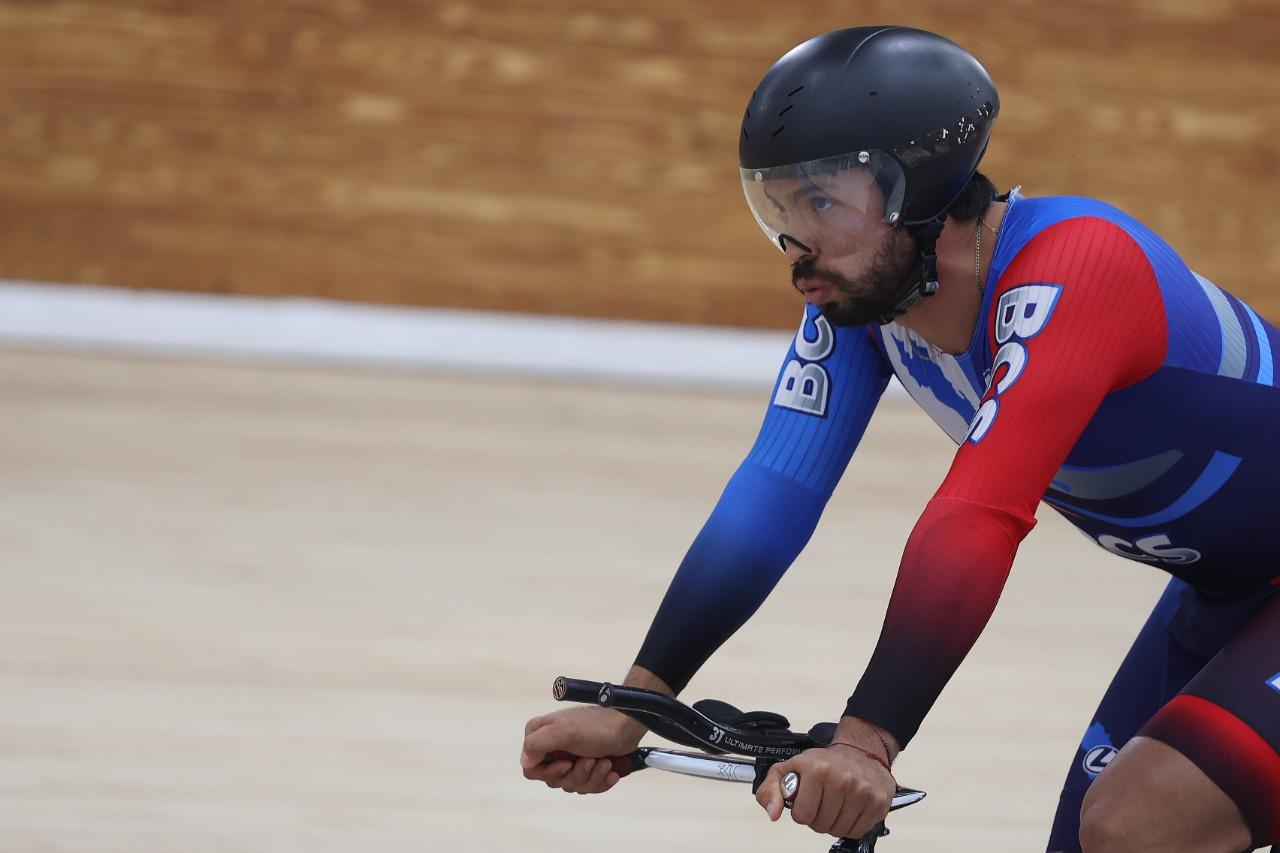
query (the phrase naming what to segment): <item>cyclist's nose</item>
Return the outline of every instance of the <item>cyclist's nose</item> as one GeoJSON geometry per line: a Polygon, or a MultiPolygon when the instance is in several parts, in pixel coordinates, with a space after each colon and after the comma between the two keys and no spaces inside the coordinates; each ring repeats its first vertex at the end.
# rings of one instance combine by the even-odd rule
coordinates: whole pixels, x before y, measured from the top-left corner
{"type": "Polygon", "coordinates": [[[789,262],[793,264],[814,254],[812,249],[808,246],[787,234],[780,234],[778,240],[789,262]]]}

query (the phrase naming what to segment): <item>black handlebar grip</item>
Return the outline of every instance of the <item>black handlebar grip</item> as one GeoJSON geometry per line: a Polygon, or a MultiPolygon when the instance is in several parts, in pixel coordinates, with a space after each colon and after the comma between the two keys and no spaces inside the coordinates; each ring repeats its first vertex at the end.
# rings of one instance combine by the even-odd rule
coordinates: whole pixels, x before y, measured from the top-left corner
{"type": "Polygon", "coordinates": [[[567,701],[591,704],[599,704],[599,695],[604,685],[597,682],[560,676],[556,678],[553,684],[553,697],[558,701],[567,701]]]}
{"type": "MultiPolygon", "coordinates": [[[[613,771],[620,777],[624,777],[635,771],[644,767],[639,751],[626,755],[609,757],[613,771]]],[[[577,761],[581,757],[563,750],[555,750],[545,756],[543,763],[549,763],[560,760],[577,761]]]]}

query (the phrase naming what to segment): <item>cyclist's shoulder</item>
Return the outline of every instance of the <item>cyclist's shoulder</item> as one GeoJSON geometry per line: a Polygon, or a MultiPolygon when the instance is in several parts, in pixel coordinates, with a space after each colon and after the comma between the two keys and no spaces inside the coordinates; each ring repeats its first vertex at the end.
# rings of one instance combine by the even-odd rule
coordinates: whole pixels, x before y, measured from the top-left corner
{"type": "Polygon", "coordinates": [[[1149,255],[1155,249],[1167,247],[1153,230],[1128,213],[1102,200],[1080,196],[1057,196],[1023,197],[1014,193],[1010,200],[997,247],[996,262],[1004,267],[1025,251],[1040,252],[1054,251],[1065,261],[1072,261],[1118,244],[1149,255]]]}
{"type": "Polygon", "coordinates": [[[1082,347],[1097,353],[1100,359],[1122,341],[1128,341],[1114,353],[1114,363],[1141,362],[1141,369],[1126,370],[1125,376],[1147,375],[1158,366],[1166,351],[1165,301],[1161,280],[1159,238],[1123,211],[1097,199],[1073,196],[1014,199],[1005,213],[1001,237],[990,275],[994,290],[983,316],[989,328],[983,336],[993,352],[1008,343],[1028,341],[1046,330],[1056,330],[1054,345],[1040,347],[1039,361],[1057,357],[1090,373],[1103,362],[1078,358],[1082,347]]]}
{"type": "Polygon", "coordinates": [[[1030,275],[1065,287],[1113,292],[1118,285],[1126,291],[1137,289],[1154,298],[1179,322],[1202,322],[1204,318],[1223,313],[1220,286],[1193,271],[1180,254],[1149,226],[1123,210],[1099,199],[1077,196],[1017,197],[1007,212],[993,261],[991,278],[1002,291],[1015,286],[1030,275]]]}
{"type": "Polygon", "coordinates": [[[991,277],[1001,291],[1032,279],[1072,288],[1113,288],[1118,284],[1147,285],[1154,296],[1155,283],[1192,277],[1182,259],[1153,230],[1121,209],[1099,199],[1079,196],[1052,196],[1024,198],[1015,196],[1007,209],[992,264],[991,277]]]}

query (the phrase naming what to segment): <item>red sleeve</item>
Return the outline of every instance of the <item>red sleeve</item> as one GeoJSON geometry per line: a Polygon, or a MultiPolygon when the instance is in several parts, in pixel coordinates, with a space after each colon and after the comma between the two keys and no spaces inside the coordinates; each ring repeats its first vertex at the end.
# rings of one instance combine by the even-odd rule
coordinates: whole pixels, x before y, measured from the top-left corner
{"type": "Polygon", "coordinates": [[[985,626],[999,598],[1019,542],[1035,524],[1034,511],[1052,478],[1108,393],[1146,378],[1163,362],[1167,345],[1165,314],[1154,272],[1143,250],[1119,226],[1101,219],[1077,218],[1050,226],[1026,244],[1003,274],[991,301],[990,341],[995,366],[981,406],[947,476],[909,536],[877,648],[844,713],[884,726],[905,746],[985,626]]]}

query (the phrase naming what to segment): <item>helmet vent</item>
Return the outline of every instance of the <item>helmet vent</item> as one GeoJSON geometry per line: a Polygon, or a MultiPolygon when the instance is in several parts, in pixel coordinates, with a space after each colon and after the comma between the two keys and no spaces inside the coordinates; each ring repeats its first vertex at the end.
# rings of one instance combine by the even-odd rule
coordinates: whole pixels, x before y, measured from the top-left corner
{"type": "Polygon", "coordinates": [[[789,92],[787,96],[791,97],[803,90],[804,86],[803,85],[789,92]]]}
{"type": "Polygon", "coordinates": [[[785,129],[785,125],[781,125],[771,134],[771,138],[775,137],[781,133],[785,129]]]}
{"type": "Polygon", "coordinates": [[[778,113],[779,117],[783,115],[789,111],[794,108],[794,104],[789,105],[778,113]]]}

